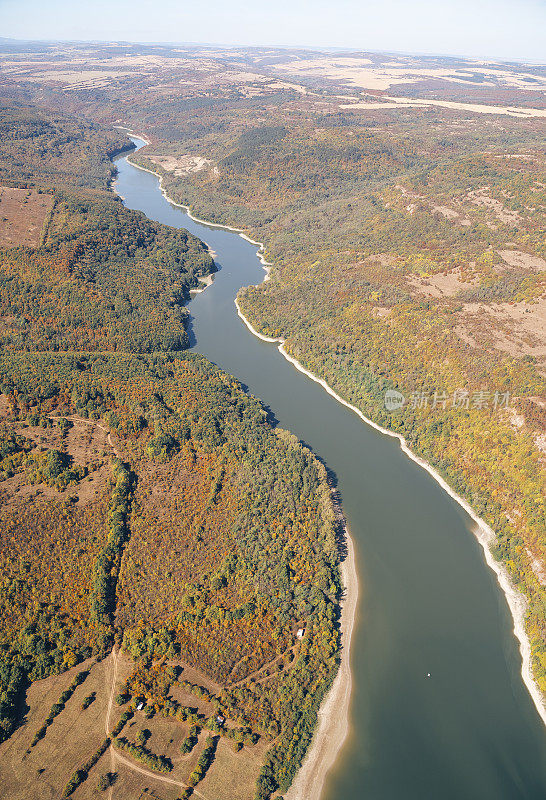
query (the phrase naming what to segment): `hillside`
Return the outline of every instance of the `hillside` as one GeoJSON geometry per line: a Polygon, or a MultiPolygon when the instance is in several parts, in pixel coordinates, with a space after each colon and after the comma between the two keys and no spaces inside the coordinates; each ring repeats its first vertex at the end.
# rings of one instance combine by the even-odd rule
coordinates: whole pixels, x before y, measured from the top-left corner
{"type": "MultiPolygon", "coordinates": [[[[328,53],[281,50],[112,45],[67,45],[58,61],[48,45],[37,53],[0,53],[1,93],[23,105],[41,97],[61,114],[70,112],[108,124],[122,123],[145,134],[151,143],[131,158],[161,175],[167,193],[203,219],[240,227],[264,244],[272,268],[269,282],[242,292],[238,300],[247,319],[264,335],[284,338],[287,351],[375,422],[403,435],[414,452],[427,460],[497,533],[495,552],[529,602],[526,621],[537,685],[546,693],[546,525],[545,508],[546,402],[545,171],[544,130],[546,87],[544,67],[374,53],[328,53]],[[387,391],[395,392],[393,404],[387,404],[387,391]]],[[[156,603],[136,582],[127,602],[154,613],[156,603]]],[[[156,531],[155,513],[143,504],[142,542],[148,523],[156,531]]],[[[210,664],[218,681],[230,664],[210,664]]]]}
{"type": "MultiPolygon", "coordinates": [[[[27,168],[6,189],[19,189],[17,229],[9,217],[2,223],[23,237],[36,220],[38,199],[50,197],[38,241],[11,242],[0,250],[2,354],[0,358],[0,535],[2,539],[0,598],[0,778],[6,798],[94,798],[115,781],[127,799],[161,787],[169,798],[186,797],[208,785],[216,798],[269,798],[278,786],[287,789],[309,743],[319,704],[337,669],[339,581],[334,518],[325,469],[289,433],[271,427],[264,408],[232,378],[199,356],[184,354],[187,292],[216,267],[204,244],[185,231],[170,229],[123,208],[108,189],[112,169],[104,155],[126,145],[117,134],[26,105],[24,126],[38,126],[39,135],[23,137],[15,123],[0,144],[0,163],[8,163],[16,149],[27,168]]],[[[3,106],[4,120],[20,118],[21,108],[3,106]]]]}
{"type": "MultiPolygon", "coordinates": [[[[138,153],[138,161],[161,172],[168,194],[191,207],[198,216],[247,228],[251,236],[266,243],[266,258],[274,265],[271,279],[261,287],[244,290],[239,299],[244,314],[263,335],[285,338],[287,351],[375,422],[403,434],[413,450],[433,464],[499,535],[495,551],[509,569],[514,582],[530,600],[526,626],[533,646],[535,677],[545,692],[546,620],[544,614],[545,506],[546,363],[544,213],[544,154],[538,128],[504,118],[492,126],[472,120],[444,119],[435,133],[432,118],[414,123],[411,141],[405,121],[370,129],[367,119],[346,112],[343,117],[329,119],[316,115],[311,123],[283,117],[284,128],[250,126],[237,116],[225,126],[233,135],[215,146],[206,134],[198,143],[189,123],[187,143],[157,144],[138,153]],[[160,166],[161,158],[189,151],[207,154],[212,168],[182,177],[160,166]],[[403,408],[390,412],[384,402],[386,390],[397,390],[405,399],[403,408]]],[[[277,110],[269,121],[278,122],[277,110]]]]}
{"type": "Polygon", "coordinates": [[[10,54],[3,56],[5,90],[24,98],[45,91],[53,104],[114,122],[124,102],[124,123],[145,131],[152,143],[133,158],[159,173],[170,196],[208,220],[242,227],[265,244],[273,269],[270,282],[242,293],[239,303],[251,323],[265,335],[284,337],[288,351],[373,420],[404,435],[412,449],[431,463],[499,534],[495,551],[529,601],[527,623],[537,683],[546,692],[545,542],[544,533],[546,366],[544,212],[546,183],[544,154],[545,68],[494,63],[477,66],[461,60],[373,54],[338,54],[251,50],[234,53],[187,47],[173,53],[167,47],[154,49],[152,66],[146,46],[133,46],[130,52],[87,47],[88,70],[111,67],[101,88],[92,90],[85,71],[68,73],[67,67],[80,51],[68,49],[64,68],[55,67],[46,51],[32,64],[13,65],[10,54]],[[405,397],[403,408],[387,410],[385,391],[395,390],[405,397]]]}

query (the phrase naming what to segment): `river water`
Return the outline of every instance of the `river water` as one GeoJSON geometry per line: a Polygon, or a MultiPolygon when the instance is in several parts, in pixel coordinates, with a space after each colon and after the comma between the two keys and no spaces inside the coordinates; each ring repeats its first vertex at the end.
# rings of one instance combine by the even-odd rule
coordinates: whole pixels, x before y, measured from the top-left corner
{"type": "Polygon", "coordinates": [[[344,512],[355,545],[360,594],[351,657],[353,676],[350,735],[326,784],[322,800],[546,800],[546,732],[521,677],[521,660],[508,606],[472,532],[474,523],[429,474],[401,453],[399,442],[374,430],[286,361],[275,346],[253,336],[237,315],[234,300],[241,286],[262,282],[264,274],[254,246],[232,232],[192,221],[183,209],[173,206],[162,196],[157,178],[120,158],[115,188],[129,208],[143,211],[150,219],[191,231],[215,250],[218,270],[212,285],[190,302],[193,348],[235,376],[268,406],[275,420],[308,444],[336,475],[344,512]]]}

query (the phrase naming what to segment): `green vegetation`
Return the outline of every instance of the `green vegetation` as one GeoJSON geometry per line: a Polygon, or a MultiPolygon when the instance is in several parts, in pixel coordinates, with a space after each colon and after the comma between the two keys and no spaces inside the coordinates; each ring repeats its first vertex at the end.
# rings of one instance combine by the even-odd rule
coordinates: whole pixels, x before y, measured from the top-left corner
{"type": "MultiPolygon", "coordinates": [[[[135,660],[134,673],[118,697],[120,704],[133,700],[102,744],[72,775],[61,794],[69,798],[112,743],[159,773],[173,770],[169,757],[150,752],[144,732],[135,743],[119,735],[142,701],[146,718],[160,713],[190,726],[182,751],[193,754],[199,730],[210,732],[189,780],[192,787],[204,778],[214,758],[220,736],[230,740],[236,752],[263,739],[265,743],[302,739],[303,745],[289,750],[281,768],[294,774],[313,730],[318,704],[337,670],[339,635],[337,618],[340,589],[334,519],[325,471],[289,433],[271,428],[264,408],[233,379],[201,357],[181,352],[187,346],[185,301],[190,289],[215,268],[204,245],[185,231],[172,230],[127,210],[107,192],[111,173],[106,156],[121,146],[119,136],[49,111],[4,104],[1,109],[0,181],[5,164],[13,163],[12,179],[51,193],[55,199],[37,247],[13,247],[0,252],[0,415],[0,468],[7,481],[0,496],[0,733],[3,740],[14,730],[22,693],[31,681],[62,672],[91,657],[105,659],[114,644],[135,660]],[[167,659],[196,668],[221,686],[220,692],[183,679],[167,659]],[[207,711],[182,705],[169,696],[175,690],[194,695],[207,711]],[[288,665],[255,682],[249,676],[282,658],[288,665]],[[296,643],[295,630],[304,623],[309,635],[296,643]]],[[[36,737],[38,743],[76,686],[64,693],[36,737]]],[[[96,697],[91,693],[80,704],[86,710],[96,697]]],[[[275,782],[284,780],[274,760],[275,782]]]]}
{"type": "Polygon", "coordinates": [[[434,466],[498,534],[496,552],[529,602],[527,629],[532,645],[534,673],[541,690],[546,691],[546,594],[534,562],[542,565],[546,551],[544,497],[546,483],[541,445],[546,427],[544,408],[545,370],[540,322],[546,289],[544,262],[545,165],[539,123],[497,117],[494,125],[476,115],[449,115],[433,109],[420,116],[401,112],[383,123],[349,110],[315,109],[306,114],[288,100],[282,109],[262,106],[259,127],[236,102],[194,111],[178,123],[176,136],[132,157],[161,173],[167,193],[205,219],[246,228],[252,238],[266,242],[266,258],[275,265],[270,281],[240,293],[240,306],[254,327],[267,336],[285,338],[287,351],[375,422],[403,435],[413,450],[434,466]],[[182,176],[158,166],[157,158],[190,151],[206,153],[216,168],[182,176]],[[387,389],[397,389],[409,400],[402,412],[388,413],[383,404],[387,389]],[[453,409],[451,397],[458,390],[468,391],[469,405],[453,409]],[[493,405],[503,395],[508,398],[512,411],[493,405]],[[482,391],[485,403],[474,402],[482,391]]]}
{"type": "Polygon", "coordinates": [[[172,762],[163,756],[152,753],[144,746],[132,743],[122,737],[117,737],[112,741],[115,747],[127,753],[133,758],[146,765],[148,768],[158,772],[170,772],[173,768],[172,762]]]}
{"type": "Polygon", "coordinates": [[[66,798],[70,797],[74,792],[87,778],[90,771],[109,748],[111,744],[111,740],[108,736],[95,752],[85,763],[85,764],[74,773],[64,788],[61,797],[66,798]]]}
{"type": "Polygon", "coordinates": [[[102,190],[114,173],[111,155],[131,148],[127,138],[122,134],[76,118],[72,115],[55,112],[43,106],[2,100],[0,104],[0,184],[46,187],[79,187],[92,190],[102,190]]]}
{"type": "Polygon", "coordinates": [[[197,765],[191,774],[188,780],[189,786],[193,788],[203,779],[207,772],[209,767],[213,760],[215,755],[218,741],[218,737],[212,736],[209,735],[206,740],[204,749],[199,757],[197,765]]]}
{"type": "Polygon", "coordinates": [[[65,706],[77,687],[83,683],[88,675],[88,671],[80,671],[75,677],[70,685],[61,695],[58,701],[52,707],[50,713],[41,727],[36,733],[30,746],[33,747],[46,735],[47,729],[53,722],[56,716],[64,710],[65,706]]]}
{"type": "Polygon", "coordinates": [[[192,725],[189,730],[188,734],[182,743],[180,749],[183,755],[189,754],[192,750],[198,740],[198,736],[199,730],[198,726],[192,725]]]}
{"type": "MultiPolygon", "coordinates": [[[[106,630],[111,627],[116,605],[115,589],[117,576],[120,567],[123,547],[129,536],[129,531],[127,521],[130,510],[130,503],[132,476],[130,472],[117,458],[112,464],[112,478],[113,488],[110,499],[108,519],[109,529],[106,543],[95,561],[92,587],[89,599],[91,618],[104,626],[106,630]]],[[[104,654],[112,642],[105,632],[104,654]]]]}
{"type": "MultiPolygon", "coordinates": [[[[244,314],[263,334],[285,338],[287,351],[373,420],[402,434],[498,532],[497,553],[529,600],[527,621],[537,681],[546,692],[546,596],[539,576],[545,557],[544,460],[539,447],[546,425],[543,347],[536,329],[545,295],[544,209],[546,204],[542,121],[430,108],[358,111],[344,106],[358,88],[306,77],[304,94],[276,81],[272,60],[260,64],[255,52],[190,62],[166,50],[150,80],[120,75],[109,65],[104,87],[92,89],[86,84],[59,91],[35,74],[47,48],[28,69],[34,79],[12,88],[21,104],[3,113],[6,156],[0,168],[8,183],[7,164],[18,163],[16,177],[56,196],[36,252],[5,253],[6,274],[0,283],[4,387],[13,416],[56,409],[107,423],[136,481],[124,518],[128,534],[110,566],[110,608],[101,629],[89,623],[89,589],[95,561],[107,545],[109,496],[93,505],[96,542],[79,535],[86,558],[62,538],[75,605],[61,626],[67,638],[60,648],[58,617],[67,610],[66,597],[57,587],[61,561],[56,550],[51,569],[56,605],[6,617],[4,643],[14,642],[26,623],[37,627],[0,662],[3,724],[11,729],[15,699],[27,675],[38,677],[117,638],[137,662],[127,690],[150,710],[211,731],[218,711],[230,721],[218,731],[238,745],[260,735],[272,745],[258,780],[258,800],[287,789],[310,740],[318,706],[337,667],[339,578],[325,478],[311,456],[285,433],[272,434],[258,403],[244,395],[236,383],[201,360],[171,354],[185,346],[182,301],[203,270],[200,250],[190,244],[183,266],[174,261],[176,235],[108,202],[102,190],[113,172],[105,154],[121,146],[121,135],[28,105],[32,99],[110,123],[120,118],[148,134],[153,144],[131,158],[161,175],[168,194],[207,220],[239,226],[264,243],[275,268],[268,283],[240,294],[244,314]],[[388,388],[408,396],[451,397],[455,389],[488,393],[488,406],[451,408],[442,399],[388,413],[382,400],[388,388]],[[222,686],[221,692],[179,679],[166,669],[163,659],[179,660],[203,671],[222,686]],[[176,688],[207,704],[207,715],[169,698],[176,688]],[[196,173],[176,167],[188,154],[208,160],[196,173]],[[494,393],[508,393],[513,411],[492,409],[494,393]],[[248,677],[282,660],[287,666],[255,681],[248,677]],[[308,635],[300,645],[293,640],[294,626],[303,621],[308,635]],[[38,158],[33,139],[40,143],[40,164],[54,180],[35,175],[38,158]],[[136,251],[122,238],[125,228],[143,242],[136,251]],[[71,316],[63,328],[58,310],[67,307],[71,316]],[[157,239],[162,239],[163,261],[153,254],[157,239]],[[49,256],[63,254],[55,273],[49,256]]],[[[465,83],[423,81],[391,87],[391,94],[509,104],[543,103],[543,93],[482,82],[475,70],[465,83]]],[[[9,562],[9,595],[2,608],[23,608],[25,579],[41,583],[13,524],[1,520],[30,572],[9,562]]],[[[2,469],[16,479],[32,447],[9,423],[2,469]]],[[[74,537],[90,529],[90,513],[60,509],[74,537]]],[[[62,536],[41,508],[37,517],[50,545],[62,536]]],[[[36,541],[36,532],[23,514],[24,541],[36,541]]],[[[108,64],[113,50],[97,48],[94,55],[108,64]]]]}
{"type": "Polygon", "coordinates": [[[52,194],[55,202],[48,217],[39,247],[0,248],[0,341],[3,349],[26,350],[118,350],[140,352],[180,350],[189,344],[185,329],[187,313],[183,307],[191,288],[216,268],[204,244],[184,230],[174,230],[148,220],[140,213],[128,211],[106,189],[114,168],[108,156],[129,145],[126,137],[49,111],[13,104],[0,105],[0,182],[4,180],[3,171],[9,174],[11,183],[24,181],[52,194]]]}
{"type": "Polygon", "coordinates": [[[85,710],[95,701],[96,697],[96,693],[94,691],[92,694],[85,697],[81,706],[82,710],[85,710]]]}
{"type": "Polygon", "coordinates": [[[0,339],[3,349],[26,350],[113,350],[143,352],[182,350],[188,343],[185,327],[188,316],[183,304],[189,297],[189,289],[198,285],[198,278],[214,271],[214,264],[204,245],[186,231],[173,230],[149,221],[141,214],[129,211],[113,199],[87,199],[58,193],[43,244],[38,249],[14,248],[1,251],[0,288],[0,339]]]}

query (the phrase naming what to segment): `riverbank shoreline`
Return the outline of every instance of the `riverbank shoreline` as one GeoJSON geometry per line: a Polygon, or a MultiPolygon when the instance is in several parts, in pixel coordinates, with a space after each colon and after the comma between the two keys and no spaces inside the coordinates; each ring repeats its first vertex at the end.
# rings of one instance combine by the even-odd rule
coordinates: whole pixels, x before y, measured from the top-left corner
{"type": "Polygon", "coordinates": [[[334,508],[339,510],[339,518],[343,526],[347,551],[345,558],[339,563],[344,592],[341,605],[341,658],[339,668],[331,687],[319,709],[317,723],[310,746],[302,764],[285,796],[285,800],[318,800],[322,794],[327,776],[334,765],[349,734],[350,726],[350,705],[353,678],[350,661],[351,642],[355,623],[358,597],[358,578],[354,544],[337,500],[333,499],[334,508]]]}
{"type": "MultiPolygon", "coordinates": [[[[324,381],[307,370],[286,351],[284,339],[264,336],[253,327],[243,314],[236,299],[235,303],[238,314],[251,333],[264,341],[278,344],[278,348],[284,358],[309,378],[318,383],[339,402],[354,412],[366,423],[385,435],[398,438],[402,451],[410,458],[426,470],[434,479],[469,515],[477,525],[473,532],[483,549],[487,565],[495,572],[499,585],[507,600],[514,624],[514,633],[518,641],[522,662],[521,672],[524,682],[543,721],[546,722],[546,711],[542,697],[532,677],[530,644],[525,633],[524,618],[527,605],[526,599],[512,584],[508,574],[501,564],[494,559],[490,547],[495,538],[493,530],[482,520],[478,517],[466,501],[455,493],[438,473],[428,464],[413,453],[401,435],[382,427],[366,417],[360,410],[343,399],[324,381]]],[[[173,205],[184,209],[191,219],[207,226],[232,231],[259,248],[258,255],[266,274],[265,280],[269,280],[270,266],[265,260],[263,244],[251,239],[243,230],[224,225],[208,222],[192,215],[188,207],[170,199],[162,185],[163,178],[155,171],[136,164],[128,157],[131,164],[137,168],[155,175],[159,180],[160,189],[166,200],[173,205]]],[[[314,752],[320,760],[322,752],[314,739],[303,765],[292,784],[297,788],[299,776],[314,752]]],[[[335,685],[336,681],[320,708],[326,707],[331,693],[335,685]]],[[[307,795],[304,800],[315,799],[318,795],[307,795]]],[[[296,796],[292,797],[290,788],[287,798],[294,800],[296,796]]],[[[319,713],[319,726],[323,716],[319,713]]],[[[135,138],[144,138],[134,134],[135,138]]]]}
{"type": "Polygon", "coordinates": [[[521,673],[523,681],[544,724],[546,725],[546,703],[534,678],[532,670],[531,647],[525,628],[525,615],[528,603],[526,597],[514,586],[507,570],[494,556],[490,548],[497,537],[492,528],[478,516],[466,500],[457,494],[434,468],[410,449],[404,437],[397,433],[384,428],[365,416],[361,411],[337,394],[326,382],[309,371],[287,352],[284,339],[264,336],[255,329],[244,315],[236,298],[235,302],[239,317],[253,334],[264,341],[278,344],[278,350],[293,366],[312,380],[320,384],[324,390],[339,402],[359,416],[363,421],[384,435],[398,439],[402,452],[427,472],[444,490],[456,502],[461,506],[476,524],[473,534],[482,548],[487,565],[495,574],[499,585],[507,601],[513,621],[513,632],[518,642],[522,663],[521,673]]]}
{"type": "MultiPolygon", "coordinates": [[[[349,716],[352,685],[352,672],[350,662],[350,650],[356,615],[358,596],[358,580],[354,544],[344,518],[341,514],[347,552],[345,557],[340,563],[340,570],[344,592],[341,604],[340,626],[341,632],[341,658],[338,671],[330,688],[319,709],[317,724],[310,746],[286,796],[286,800],[318,800],[322,793],[327,776],[337,760],[349,733],[349,716]]],[[[272,265],[265,260],[263,244],[250,238],[243,229],[209,222],[192,215],[189,207],[170,198],[163,186],[163,177],[158,173],[131,160],[128,154],[127,159],[133,167],[157,176],[161,193],[169,203],[184,210],[193,221],[212,227],[224,229],[237,234],[246,241],[258,248],[257,255],[265,273],[264,282],[269,280],[272,265]]],[[[235,299],[237,312],[252,333],[265,341],[275,342],[280,341],[263,336],[253,329],[242,314],[237,299],[235,299]]],[[[334,508],[341,512],[338,500],[333,500],[334,508]]],[[[147,142],[143,136],[131,133],[133,137],[147,142]]],[[[286,359],[293,361],[283,350],[279,349],[286,359]]]]}
{"type": "Polygon", "coordinates": [[[214,272],[204,277],[200,278],[200,286],[189,290],[190,295],[199,294],[205,291],[213,282],[213,278],[214,272]]]}

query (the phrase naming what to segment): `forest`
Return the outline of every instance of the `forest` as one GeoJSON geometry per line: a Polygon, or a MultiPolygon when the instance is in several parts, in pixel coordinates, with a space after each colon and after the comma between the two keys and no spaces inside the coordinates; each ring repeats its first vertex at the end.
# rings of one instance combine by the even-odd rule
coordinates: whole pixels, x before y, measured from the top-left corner
{"type": "Polygon", "coordinates": [[[286,350],[374,421],[403,435],[413,450],[430,462],[497,532],[496,554],[506,565],[514,583],[528,598],[527,629],[532,645],[535,679],[546,693],[546,599],[542,567],[546,554],[544,435],[546,429],[543,319],[546,294],[546,265],[544,243],[546,167],[540,123],[496,117],[493,121],[432,109],[369,118],[349,110],[304,109],[288,97],[280,108],[262,104],[259,119],[240,101],[179,116],[176,138],[160,138],[133,158],[161,174],[168,193],[200,217],[245,228],[251,237],[265,243],[267,260],[274,265],[269,282],[242,291],[238,299],[246,317],[264,335],[286,339],[286,350]],[[184,177],[162,166],[183,153],[206,154],[212,167],[184,177]],[[387,389],[398,389],[407,399],[402,412],[387,412],[383,400],[387,389]],[[459,391],[470,401],[454,410],[451,400],[459,391]],[[494,404],[503,395],[505,408],[494,404]]]}
{"type": "MultiPolygon", "coordinates": [[[[187,346],[185,301],[191,288],[216,267],[204,244],[185,231],[170,229],[126,209],[111,196],[108,155],[125,145],[117,134],[40,109],[3,106],[4,137],[0,146],[0,164],[21,161],[20,177],[12,184],[52,194],[54,201],[37,246],[5,246],[0,252],[1,351],[0,358],[0,574],[0,740],[8,739],[22,722],[20,708],[30,685],[80,665],[100,663],[119,650],[134,661],[135,669],[118,699],[132,714],[144,698],[151,717],[160,712],[185,729],[190,757],[195,746],[191,725],[210,732],[198,746],[198,760],[187,780],[187,798],[214,762],[218,736],[232,742],[234,754],[261,741],[262,769],[255,793],[260,800],[287,789],[310,741],[320,702],[336,673],[339,655],[339,604],[341,589],[331,492],[323,466],[289,433],[271,427],[265,409],[232,378],[199,356],[182,352],[187,346]],[[209,705],[201,715],[174,700],[169,691],[177,687],[209,705]],[[206,677],[205,687],[183,678],[189,668],[206,677]],[[72,156],[77,182],[63,160],[72,156]],[[300,642],[295,633],[302,626],[307,634],[300,642]],[[168,663],[178,663],[181,679],[168,663]]],[[[160,773],[174,768],[167,755],[151,750],[145,737],[132,742],[119,723],[95,752],[90,749],[82,763],[68,764],[59,795],[71,796],[87,783],[88,775],[111,746],[160,773]]],[[[34,735],[34,747],[47,740],[78,684],[71,684],[34,735]]],[[[93,693],[82,702],[84,712],[95,704],[93,693]]]]}
{"type": "MultiPolygon", "coordinates": [[[[243,228],[252,238],[263,242],[272,269],[268,283],[243,290],[238,299],[246,317],[264,335],[284,338],[286,350],[372,420],[403,435],[414,452],[427,460],[497,533],[495,553],[528,601],[526,622],[537,684],[546,693],[545,493],[546,369],[544,345],[546,168],[542,120],[437,108],[357,109],[355,87],[311,77],[296,85],[273,80],[268,61],[241,63],[211,56],[196,63],[162,64],[151,77],[117,78],[113,69],[107,88],[71,87],[70,92],[46,83],[6,80],[1,96],[17,100],[21,121],[36,98],[49,105],[56,120],[75,114],[87,120],[124,124],[146,134],[151,144],[130,158],[161,175],[167,194],[202,218],[243,228]],[[402,410],[388,412],[383,399],[390,388],[407,398],[402,410]],[[199,171],[185,169],[187,158],[206,159],[199,171]]],[[[241,473],[224,430],[201,419],[188,421],[173,393],[153,402],[154,426],[149,425],[149,403],[123,401],[123,414],[109,407],[112,398],[94,385],[75,393],[81,410],[109,409],[108,424],[131,442],[145,442],[145,456],[173,490],[165,516],[159,511],[150,470],[141,468],[131,501],[131,536],[124,543],[117,587],[125,648],[137,658],[182,654],[225,685],[221,708],[236,719],[276,738],[259,783],[259,798],[286,788],[307,744],[319,699],[331,678],[329,662],[316,666],[319,681],[312,696],[306,668],[318,655],[307,635],[298,651],[292,648],[288,621],[311,612],[334,660],[336,573],[326,558],[316,578],[322,599],[297,581],[291,564],[307,562],[292,546],[273,574],[257,572],[256,591],[246,598],[255,549],[264,548],[279,559],[277,526],[270,519],[263,534],[244,502],[269,511],[278,502],[274,482],[263,476],[263,495],[226,494],[226,487],[240,487],[241,473]],[[207,511],[186,515],[180,529],[193,538],[200,574],[192,572],[183,538],[169,543],[178,556],[171,563],[164,543],[172,516],[191,492],[205,494],[207,511]],[[211,536],[229,509],[245,523],[229,532],[213,570],[211,536]],[[158,550],[169,563],[164,588],[149,593],[147,584],[158,586],[148,555],[158,550]],[[196,459],[193,431],[232,455],[228,460],[212,449],[196,459]],[[232,535],[251,536],[247,551],[233,562],[227,544],[232,535]],[[260,585],[279,592],[279,606],[264,608],[260,585]],[[253,620],[260,619],[260,650],[249,653],[253,620]],[[187,478],[193,464],[196,482],[187,478]]],[[[38,377],[26,354],[9,350],[14,321],[5,317],[7,358],[17,358],[19,377],[11,370],[5,396],[24,400],[38,377]]],[[[111,179],[109,161],[88,143],[74,161],[88,164],[94,179],[77,178],[86,197],[111,179]]],[[[461,97],[460,83],[430,82],[392,87],[392,94],[461,97]]],[[[5,445],[4,470],[18,470],[31,448],[16,430],[5,445]]],[[[40,376],[40,404],[56,396],[64,380],[40,376]]],[[[24,672],[15,663],[5,677],[6,697],[12,702],[24,672]]],[[[71,122],[89,143],[106,134],[93,122],[71,122]]],[[[47,341],[30,314],[19,341],[47,341]]],[[[126,340],[121,317],[111,347],[122,352],[126,340]]],[[[281,532],[300,507],[278,510],[281,532]]],[[[117,133],[109,135],[105,153],[123,146],[117,133]]],[[[480,102],[490,102],[498,88],[480,88],[480,102]]],[[[61,158],[51,153],[51,170],[62,174],[61,158]]],[[[41,352],[40,359],[60,359],[60,353],[41,352]]],[[[296,449],[298,469],[309,455],[296,449]]],[[[110,279],[99,270],[105,296],[110,279]]],[[[175,358],[187,366],[193,361],[179,353],[175,358]]],[[[171,359],[164,351],[153,368],[171,359]]],[[[532,102],[522,89],[517,102],[532,102]]],[[[101,335],[86,322],[97,342],[101,335]]],[[[50,341],[62,341],[57,330],[50,341]]]]}
{"type": "Polygon", "coordinates": [[[190,289],[199,286],[199,279],[215,271],[214,263],[204,244],[186,231],[170,229],[147,220],[143,214],[126,210],[108,189],[113,167],[107,156],[126,145],[117,133],[110,134],[97,128],[40,112],[34,120],[30,109],[2,108],[4,131],[0,156],[0,181],[2,177],[1,163],[16,165],[9,173],[26,179],[25,185],[53,195],[54,203],[44,223],[39,247],[17,246],[0,248],[0,341],[4,350],[116,350],[137,352],[176,351],[188,347],[186,329],[187,313],[184,307],[190,289]],[[71,164],[70,172],[56,173],[67,160],[71,164]],[[73,193],[78,183],[86,188],[83,194],[73,193]],[[27,171],[18,170],[19,158],[27,171]],[[72,189],[63,188],[70,180],[72,189]],[[91,195],[86,187],[96,190],[91,195]]]}

